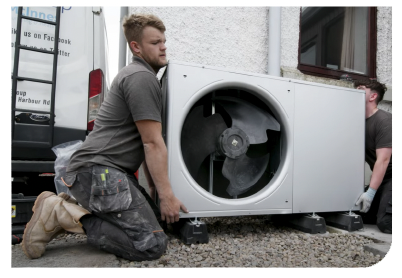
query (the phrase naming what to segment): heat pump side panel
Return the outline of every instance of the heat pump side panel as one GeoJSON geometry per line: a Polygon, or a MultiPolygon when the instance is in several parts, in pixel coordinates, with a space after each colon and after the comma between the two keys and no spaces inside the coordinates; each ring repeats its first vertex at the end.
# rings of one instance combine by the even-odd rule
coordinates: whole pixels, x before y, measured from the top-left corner
{"type": "Polygon", "coordinates": [[[331,86],[307,83],[295,83],[295,111],[294,134],[294,173],[293,196],[293,213],[300,213],[358,210],[354,204],[363,191],[364,184],[365,108],[365,96],[361,91],[331,86]]]}

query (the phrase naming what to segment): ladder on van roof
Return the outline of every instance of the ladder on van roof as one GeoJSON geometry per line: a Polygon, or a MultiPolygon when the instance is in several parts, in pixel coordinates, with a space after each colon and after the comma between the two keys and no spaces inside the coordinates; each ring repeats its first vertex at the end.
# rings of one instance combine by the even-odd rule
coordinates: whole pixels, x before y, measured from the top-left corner
{"type": "Polygon", "coordinates": [[[11,119],[12,123],[12,145],[16,147],[29,147],[48,148],[53,146],[53,138],[55,101],[55,97],[57,70],[58,50],[59,33],[61,8],[56,6],[56,18],[55,22],[38,18],[31,17],[27,15],[22,15],[23,7],[19,7],[18,10],[17,26],[15,48],[14,62],[12,78],[12,115],[11,119]],[[17,85],[18,81],[25,81],[51,84],[51,96],[50,111],[46,112],[42,111],[16,108],[17,90],[17,85]],[[39,52],[55,56],[53,58],[52,80],[47,80],[31,78],[20,76],[18,74],[20,50],[39,52]],[[35,21],[55,26],[54,45],[53,51],[50,51],[21,45],[21,33],[22,19],[35,21]],[[45,125],[19,124],[21,125],[16,126],[15,112],[21,112],[50,115],[49,124],[45,125]]]}

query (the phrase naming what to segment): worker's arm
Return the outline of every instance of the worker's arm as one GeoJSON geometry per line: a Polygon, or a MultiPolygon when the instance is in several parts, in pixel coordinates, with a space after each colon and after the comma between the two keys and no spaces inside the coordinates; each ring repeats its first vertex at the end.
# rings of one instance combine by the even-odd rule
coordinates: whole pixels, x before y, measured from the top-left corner
{"type": "Polygon", "coordinates": [[[361,194],[361,195],[356,203],[356,205],[362,204],[361,212],[366,213],[370,209],[372,201],[373,200],[377,190],[382,182],[387,168],[392,154],[392,148],[381,148],[376,150],[376,156],[377,158],[373,168],[373,172],[371,178],[369,187],[367,191],[361,194]]]}
{"type": "Polygon", "coordinates": [[[379,148],[381,149],[376,149],[376,156],[377,158],[373,168],[373,170],[370,182],[370,188],[377,190],[382,182],[392,154],[392,148],[379,148]]]}
{"type": "Polygon", "coordinates": [[[152,200],[155,202],[156,197],[155,193],[155,185],[150,174],[145,160],[142,164],[143,170],[148,184],[149,190],[149,194],[152,200]]]}
{"type": "Polygon", "coordinates": [[[135,122],[139,131],[144,146],[145,160],[149,173],[158,193],[158,196],[160,200],[161,218],[162,220],[166,220],[167,223],[171,223],[179,221],[179,212],[181,208],[186,213],[188,212],[186,208],[175,196],[171,187],[167,172],[167,150],[162,137],[162,127],[160,122],[149,120],[142,120],[135,122]]]}

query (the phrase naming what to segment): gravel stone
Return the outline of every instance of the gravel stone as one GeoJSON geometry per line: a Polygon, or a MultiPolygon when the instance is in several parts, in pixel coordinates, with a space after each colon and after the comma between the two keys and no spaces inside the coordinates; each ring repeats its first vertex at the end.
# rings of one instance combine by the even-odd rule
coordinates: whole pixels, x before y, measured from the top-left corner
{"type": "MultiPolygon", "coordinates": [[[[156,261],[131,262],[119,257],[120,266],[124,268],[180,268],[189,267],[193,268],[208,267],[300,267],[335,267],[339,268],[362,267],[368,267],[376,264],[383,258],[365,250],[363,246],[374,242],[370,239],[356,234],[339,234],[335,233],[317,234],[308,234],[270,221],[268,216],[239,216],[235,217],[217,217],[201,218],[207,225],[209,236],[209,243],[185,245],[169,225],[166,233],[169,239],[167,251],[156,261]]],[[[66,240],[65,237],[74,237],[86,241],[86,235],[76,235],[67,234],[58,236],[53,240],[66,240]]]]}

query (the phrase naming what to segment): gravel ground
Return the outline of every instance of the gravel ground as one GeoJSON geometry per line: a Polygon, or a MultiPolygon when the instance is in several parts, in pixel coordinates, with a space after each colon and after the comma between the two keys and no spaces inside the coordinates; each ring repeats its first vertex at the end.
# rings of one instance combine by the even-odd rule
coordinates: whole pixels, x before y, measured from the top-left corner
{"type": "Polygon", "coordinates": [[[209,243],[186,245],[181,242],[178,235],[170,231],[166,232],[169,238],[168,248],[165,253],[159,260],[139,262],[132,262],[119,258],[122,267],[144,268],[149,267],[174,267],[178,268],[189,267],[349,267],[367,267],[378,263],[381,259],[379,255],[375,256],[370,252],[364,250],[363,246],[374,241],[365,237],[353,234],[339,234],[335,233],[313,234],[304,233],[294,229],[271,222],[267,216],[240,216],[238,217],[215,217],[200,219],[207,224],[209,235],[209,243]]]}
{"type": "MultiPolygon", "coordinates": [[[[316,234],[308,234],[277,223],[271,222],[269,216],[239,216],[237,217],[221,217],[201,218],[207,225],[209,233],[209,243],[185,245],[169,225],[167,233],[169,240],[168,247],[164,255],[159,260],[138,262],[118,258],[112,267],[156,268],[165,267],[173,268],[220,267],[284,267],[288,268],[295,267],[335,267],[339,268],[364,267],[372,266],[381,260],[380,256],[364,250],[363,246],[372,243],[371,239],[351,233],[340,234],[336,233],[316,234]]],[[[59,236],[49,243],[47,253],[49,258],[50,252],[64,252],[58,244],[74,240],[76,243],[86,245],[86,235],[65,234],[59,236]],[[53,250],[51,246],[59,246],[53,250]]],[[[99,252],[95,248],[91,257],[96,256],[99,252]]],[[[23,253],[19,249],[20,256],[25,259],[23,253]]],[[[21,267],[17,263],[14,267],[21,267]]],[[[34,264],[35,260],[28,262],[34,264]]],[[[83,246],[79,248],[89,248],[83,246]]]]}

